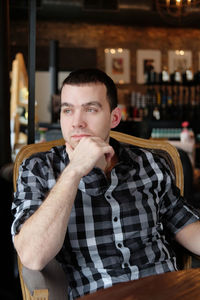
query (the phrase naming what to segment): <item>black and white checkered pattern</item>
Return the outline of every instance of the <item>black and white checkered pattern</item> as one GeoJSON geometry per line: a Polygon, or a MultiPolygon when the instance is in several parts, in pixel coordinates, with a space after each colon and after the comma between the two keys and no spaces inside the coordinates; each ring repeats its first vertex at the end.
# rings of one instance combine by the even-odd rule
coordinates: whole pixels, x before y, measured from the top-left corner
{"type": "MultiPolygon", "coordinates": [[[[72,211],[64,244],[57,258],[61,262],[69,280],[69,298],[74,299],[85,294],[93,292],[101,288],[105,288],[117,283],[136,279],[150,275],[176,270],[176,258],[167,240],[164,232],[168,232],[172,237],[184,226],[198,220],[198,218],[185,203],[178,189],[174,184],[174,179],[164,159],[146,150],[129,145],[121,144],[111,138],[111,144],[118,156],[119,162],[112,170],[110,181],[100,169],[95,168],[86,176],[81,179],[75,202],[72,211]]],[[[39,207],[48,192],[53,186],[62,171],[68,163],[68,158],[64,146],[52,148],[49,152],[37,154],[24,161],[20,169],[18,182],[12,209],[15,218],[12,227],[12,235],[16,234],[25,220],[39,207]]]]}

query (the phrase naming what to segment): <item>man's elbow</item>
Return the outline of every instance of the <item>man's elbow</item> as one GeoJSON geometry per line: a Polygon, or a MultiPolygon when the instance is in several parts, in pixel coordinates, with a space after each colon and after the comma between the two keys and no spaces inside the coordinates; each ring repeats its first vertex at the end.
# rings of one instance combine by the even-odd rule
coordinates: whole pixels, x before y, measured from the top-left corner
{"type": "Polygon", "coordinates": [[[39,259],[34,259],[30,257],[21,256],[19,255],[20,260],[23,266],[31,270],[36,271],[42,271],[46,265],[45,263],[41,263],[43,262],[38,260],[39,259]]]}
{"type": "Polygon", "coordinates": [[[17,251],[20,260],[23,266],[31,270],[38,271],[40,271],[45,267],[46,263],[40,258],[36,256],[30,255],[24,251],[25,253],[19,251],[18,253],[17,251]]]}
{"type": "Polygon", "coordinates": [[[48,263],[42,256],[41,250],[40,252],[39,250],[37,254],[34,254],[30,246],[29,245],[25,246],[26,245],[20,246],[16,238],[14,240],[14,245],[18,256],[22,265],[31,270],[37,271],[41,271],[46,265],[48,263]]]}

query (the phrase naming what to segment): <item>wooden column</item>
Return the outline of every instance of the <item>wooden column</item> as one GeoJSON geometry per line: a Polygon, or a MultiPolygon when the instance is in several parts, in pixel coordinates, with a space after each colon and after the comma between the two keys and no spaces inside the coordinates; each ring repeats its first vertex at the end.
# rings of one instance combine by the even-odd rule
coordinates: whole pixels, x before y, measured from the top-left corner
{"type": "Polygon", "coordinates": [[[0,167],[6,163],[11,162],[10,135],[10,89],[9,68],[10,70],[9,61],[10,57],[9,56],[10,53],[9,48],[9,0],[0,1],[0,145],[1,149],[0,152],[0,167]]]}
{"type": "Polygon", "coordinates": [[[35,79],[36,49],[36,0],[32,0],[30,1],[29,2],[29,45],[28,66],[28,79],[29,77],[28,84],[29,95],[28,108],[28,144],[34,143],[35,141],[35,79]]]}

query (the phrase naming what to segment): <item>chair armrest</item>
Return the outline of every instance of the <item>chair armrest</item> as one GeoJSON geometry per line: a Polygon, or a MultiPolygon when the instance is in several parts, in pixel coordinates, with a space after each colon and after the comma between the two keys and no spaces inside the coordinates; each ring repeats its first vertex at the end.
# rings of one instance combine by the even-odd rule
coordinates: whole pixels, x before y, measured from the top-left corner
{"type": "Polygon", "coordinates": [[[27,268],[23,266],[22,273],[23,278],[26,286],[32,295],[34,294],[34,290],[43,290],[47,289],[49,293],[49,300],[53,300],[57,299],[62,300],[67,300],[68,298],[68,293],[67,286],[68,288],[67,280],[66,276],[62,268],[58,262],[54,258],[53,260],[49,262],[47,266],[41,271],[34,271],[27,268]]]}

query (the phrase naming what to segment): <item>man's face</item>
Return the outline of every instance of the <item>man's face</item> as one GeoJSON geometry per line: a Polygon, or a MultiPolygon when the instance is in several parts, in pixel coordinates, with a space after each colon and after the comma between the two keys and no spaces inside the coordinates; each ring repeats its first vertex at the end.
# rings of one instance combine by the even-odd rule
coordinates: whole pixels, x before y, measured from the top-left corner
{"type": "Polygon", "coordinates": [[[116,127],[120,120],[120,113],[118,108],[114,109],[111,113],[107,96],[106,85],[99,83],[90,83],[92,84],[72,85],[64,85],[61,95],[61,117],[60,117],[62,133],[65,140],[74,148],[76,147],[82,137],[92,136],[96,136],[101,138],[105,141],[109,142],[109,135],[110,129],[116,127]]]}

